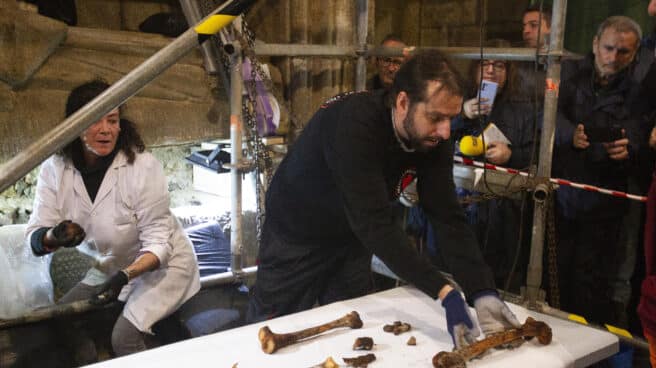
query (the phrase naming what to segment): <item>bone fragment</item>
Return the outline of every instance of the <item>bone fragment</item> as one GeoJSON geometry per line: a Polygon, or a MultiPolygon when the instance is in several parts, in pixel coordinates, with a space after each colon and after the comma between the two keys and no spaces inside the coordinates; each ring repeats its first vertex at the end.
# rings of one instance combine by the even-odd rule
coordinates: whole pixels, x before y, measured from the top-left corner
{"type": "Polygon", "coordinates": [[[355,341],[353,345],[353,350],[371,350],[373,347],[374,343],[372,338],[370,337],[358,337],[355,341]]]}
{"type": "Polygon", "coordinates": [[[382,329],[386,332],[394,333],[394,335],[398,335],[404,332],[408,332],[411,328],[410,324],[399,321],[395,321],[392,325],[385,325],[382,329]]]}
{"type": "Polygon", "coordinates": [[[552,332],[550,327],[544,322],[534,320],[533,318],[528,317],[523,325],[519,328],[507,330],[490,336],[482,340],[452,352],[441,352],[434,356],[432,361],[435,368],[466,368],[466,362],[482,354],[487,350],[504,345],[523,338],[527,340],[536,336],[540,344],[546,345],[550,343],[552,338],[552,332]]]}
{"type": "Polygon", "coordinates": [[[258,336],[262,349],[266,354],[271,354],[282,348],[293,344],[301,340],[321,334],[332,329],[343,327],[348,327],[353,329],[357,329],[361,328],[363,324],[357,312],[353,311],[343,317],[321,325],[290,333],[278,334],[271,331],[267,325],[259,329],[258,336]]]}
{"type": "Polygon", "coordinates": [[[372,353],[367,354],[359,356],[352,358],[342,358],[346,364],[350,366],[357,367],[365,368],[372,362],[376,360],[376,356],[372,353]]]}

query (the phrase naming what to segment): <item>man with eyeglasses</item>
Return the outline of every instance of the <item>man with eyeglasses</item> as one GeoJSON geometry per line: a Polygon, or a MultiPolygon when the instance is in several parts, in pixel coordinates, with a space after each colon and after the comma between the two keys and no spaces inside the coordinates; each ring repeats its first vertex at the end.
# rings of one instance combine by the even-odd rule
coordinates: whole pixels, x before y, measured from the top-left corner
{"type": "MultiPolygon", "coordinates": [[[[404,57],[398,56],[393,57],[377,57],[375,63],[377,70],[377,74],[372,77],[367,83],[367,90],[385,89],[389,89],[391,86],[395,75],[405,61],[404,57]]],[[[383,47],[403,48],[408,47],[398,36],[391,34],[385,37],[381,43],[383,47]]]]}

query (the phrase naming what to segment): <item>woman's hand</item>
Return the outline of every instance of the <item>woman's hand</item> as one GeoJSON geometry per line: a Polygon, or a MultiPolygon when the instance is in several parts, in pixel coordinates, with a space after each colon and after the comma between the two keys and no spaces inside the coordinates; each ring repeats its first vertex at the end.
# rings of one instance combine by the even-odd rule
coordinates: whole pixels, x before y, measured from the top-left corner
{"type": "Polygon", "coordinates": [[[479,116],[484,115],[489,115],[492,108],[491,104],[485,104],[489,100],[486,98],[480,98],[480,104],[478,98],[473,98],[468,100],[463,103],[463,112],[466,117],[470,119],[473,119],[479,116]]]}
{"type": "Polygon", "coordinates": [[[487,145],[486,155],[486,159],[490,162],[496,165],[501,165],[506,164],[509,160],[511,156],[512,152],[510,148],[507,144],[499,142],[492,142],[487,145]]]}

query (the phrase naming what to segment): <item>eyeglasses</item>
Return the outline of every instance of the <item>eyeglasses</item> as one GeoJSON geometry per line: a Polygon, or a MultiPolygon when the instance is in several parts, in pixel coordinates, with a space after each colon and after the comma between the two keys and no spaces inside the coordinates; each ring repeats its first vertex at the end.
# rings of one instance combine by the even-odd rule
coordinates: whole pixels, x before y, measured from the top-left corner
{"type": "Polygon", "coordinates": [[[403,62],[403,60],[404,59],[387,57],[388,58],[378,58],[379,63],[383,66],[386,67],[392,66],[397,67],[397,68],[401,66],[403,62]]]}
{"type": "Polygon", "coordinates": [[[480,65],[483,70],[487,69],[491,66],[492,66],[495,72],[505,71],[507,67],[506,66],[505,62],[502,61],[484,60],[480,62],[480,65]]]}

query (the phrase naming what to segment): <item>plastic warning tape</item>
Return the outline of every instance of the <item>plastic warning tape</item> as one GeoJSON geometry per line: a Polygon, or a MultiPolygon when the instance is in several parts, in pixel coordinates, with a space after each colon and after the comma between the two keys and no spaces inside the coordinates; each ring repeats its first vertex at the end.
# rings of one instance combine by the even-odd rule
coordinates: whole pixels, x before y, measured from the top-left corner
{"type": "MultiPolygon", "coordinates": [[[[629,199],[642,202],[647,202],[647,197],[598,187],[592,185],[582,184],[563,179],[555,178],[549,178],[549,182],[563,186],[567,186],[588,191],[600,193],[616,197],[629,199]]],[[[469,166],[479,167],[484,169],[498,171],[528,177],[529,173],[514,169],[507,168],[487,163],[476,161],[466,157],[454,156],[454,162],[469,166]]]]}

